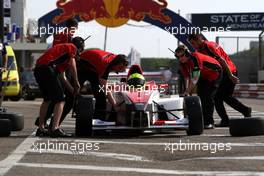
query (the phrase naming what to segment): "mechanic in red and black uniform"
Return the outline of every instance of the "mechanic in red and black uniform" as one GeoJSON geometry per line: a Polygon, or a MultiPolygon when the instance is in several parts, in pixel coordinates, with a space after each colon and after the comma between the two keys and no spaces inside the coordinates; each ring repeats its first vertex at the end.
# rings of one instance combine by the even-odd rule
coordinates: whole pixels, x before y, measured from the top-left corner
{"type": "MultiPolygon", "coordinates": [[[[53,35],[54,39],[53,42],[53,46],[55,46],[59,44],[70,43],[72,42],[73,36],[78,28],[78,21],[75,19],[71,19],[73,18],[69,19],[65,22],[65,28],[62,32],[53,35]]],[[[71,111],[74,99],[74,96],[71,91],[67,89],[64,85],[63,80],[62,81],[64,89],[65,97],[65,103],[64,107],[60,121],[60,125],[62,122],[70,111],[71,111]]],[[[51,103],[47,114],[46,120],[51,117],[54,107],[54,103],[51,103]]],[[[65,74],[66,77],[70,82],[72,86],[73,84],[71,77],[71,74],[68,68],[63,74],[65,74]]],[[[51,122],[52,124],[53,120],[53,118],[51,122]]]]}
{"type": "Polygon", "coordinates": [[[36,63],[36,67],[34,73],[37,83],[38,83],[44,99],[40,108],[40,118],[39,127],[37,131],[36,136],[47,136],[48,132],[45,128],[45,123],[44,123],[48,107],[50,102],[55,102],[54,114],[54,118],[50,135],[52,137],[69,137],[69,135],[59,128],[59,123],[63,109],[64,105],[64,99],[65,97],[63,88],[60,79],[64,80],[64,83],[68,90],[72,90],[72,94],[77,94],[79,90],[80,86],[78,79],[75,58],[79,57],[79,53],[84,50],[84,41],[81,37],[77,37],[72,40],[72,43],[66,44],[59,44],[53,47],[48,50],[38,59],[36,63]],[[63,73],[66,69],[70,70],[74,83],[72,87],[68,80],[60,73],[63,73]],[[59,76],[63,76],[61,79],[59,76]]]}
{"type": "MultiPolygon", "coordinates": [[[[73,36],[78,27],[78,21],[75,19],[71,19],[73,18],[69,19],[65,22],[65,26],[64,30],[58,33],[55,33],[53,36],[53,41],[52,45],[53,47],[59,44],[62,44],[71,43],[72,39],[73,36]]],[[[74,99],[74,98],[71,92],[66,88],[65,87],[63,83],[63,80],[60,81],[62,81],[62,85],[64,89],[65,97],[65,103],[62,115],[60,121],[60,125],[62,122],[70,111],[71,111],[74,99]]],[[[56,102],[51,102],[49,105],[45,119],[45,126],[47,126],[46,124],[48,120],[48,119],[52,118],[50,125],[50,128],[53,121],[52,115],[53,113],[54,107],[56,102]]],[[[65,75],[68,80],[71,80],[71,76],[70,71],[66,69],[65,73],[60,73],[65,75]]],[[[39,126],[39,118],[37,118],[34,125],[39,126]]],[[[70,81],[71,85],[73,83],[70,81]]]]}
{"type": "Polygon", "coordinates": [[[230,58],[222,48],[217,43],[204,40],[202,36],[199,34],[193,34],[189,35],[188,40],[192,46],[200,52],[204,54],[212,57],[216,59],[221,65],[223,69],[223,78],[220,85],[216,95],[215,98],[215,104],[216,110],[220,117],[221,117],[221,123],[216,125],[219,127],[225,127],[229,125],[229,118],[226,111],[224,106],[224,102],[225,102],[230,106],[236,110],[241,113],[246,117],[251,117],[251,113],[252,109],[248,107],[243,104],[233,96],[234,89],[236,84],[239,83],[239,79],[237,77],[237,69],[235,65],[230,58]]]}
{"type": "Polygon", "coordinates": [[[214,128],[214,121],[213,117],[214,107],[214,97],[220,82],[222,78],[222,69],[220,64],[213,58],[197,52],[190,53],[185,46],[182,45],[177,48],[175,52],[175,56],[179,59],[180,63],[180,68],[184,76],[188,82],[186,90],[185,95],[190,95],[197,84],[197,93],[201,100],[202,107],[203,111],[204,123],[204,129],[210,129],[214,128]]]}
{"type": "Polygon", "coordinates": [[[119,108],[116,102],[111,93],[106,91],[107,84],[107,80],[110,72],[121,72],[125,71],[128,65],[127,57],[124,55],[117,55],[112,53],[97,49],[93,50],[89,50],[82,52],[80,56],[80,60],[78,63],[78,73],[79,79],[81,86],[85,81],[89,81],[91,85],[92,91],[96,100],[94,119],[106,120],[106,113],[104,112],[106,109],[106,96],[109,101],[113,106],[116,111],[119,108]]]}

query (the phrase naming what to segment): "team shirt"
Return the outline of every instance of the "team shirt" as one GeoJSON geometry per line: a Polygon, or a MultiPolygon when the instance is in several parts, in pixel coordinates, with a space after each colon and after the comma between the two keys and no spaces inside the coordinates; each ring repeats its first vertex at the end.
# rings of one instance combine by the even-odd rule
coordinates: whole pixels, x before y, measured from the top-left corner
{"type": "Polygon", "coordinates": [[[200,79],[203,80],[213,81],[217,79],[219,76],[221,70],[221,66],[218,61],[211,57],[198,52],[194,52],[191,54],[191,58],[185,64],[181,64],[180,67],[181,71],[185,78],[193,78],[195,72],[200,71],[200,79]]]}
{"type": "Polygon", "coordinates": [[[55,68],[55,70],[59,73],[61,73],[65,71],[69,66],[69,64],[72,58],[75,57],[76,53],[77,53],[77,49],[74,45],[69,43],[70,44],[59,44],[49,49],[37,60],[36,64],[39,65],[49,65],[55,68]]]}
{"type": "Polygon", "coordinates": [[[95,50],[89,50],[82,52],[80,56],[82,60],[89,63],[93,68],[90,69],[94,69],[99,76],[101,78],[107,80],[109,75],[111,66],[111,62],[115,59],[116,55],[112,53],[97,49],[93,49],[95,50]]]}
{"type": "Polygon", "coordinates": [[[236,73],[237,71],[237,69],[235,65],[230,58],[223,49],[223,48],[218,45],[217,43],[213,42],[205,41],[204,44],[205,44],[203,48],[198,50],[200,52],[204,54],[212,57],[218,60],[219,59],[221,58],[225,60],[231,72],[232,73],[236,73]]]}
{"type": "Polygon", "coordinates": [[[55,46],[59,44],[68,43],[70,43],[72,39],[72,35],[71,33],[67,33],[67,32],[66,28],[65,30],[61,32],[58,34],[56,34],[54,35],[53,46],[55,46]]]}

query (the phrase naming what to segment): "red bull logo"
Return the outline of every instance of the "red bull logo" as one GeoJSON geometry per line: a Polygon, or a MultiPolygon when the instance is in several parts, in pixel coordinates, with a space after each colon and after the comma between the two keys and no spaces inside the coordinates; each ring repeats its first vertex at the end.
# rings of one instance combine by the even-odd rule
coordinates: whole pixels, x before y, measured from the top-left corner
{"type": "Polygon", "coordinates": [[[172,21],[170,17],[162,13],[162,10],[166,8],[167,4],[166,0],[156,0],[158,1],[152,0],[68,0],[70,1],[64,0],[58,0],[57,7],[63,10],[61,14],[53,18],[53,23],[57,24],[61,23],[70,18],[77,16],[79,16],[82,21],[90,21],[95,19],[99,23],[108,27],[117,27],[122,25],[126,23],[130,19],[137,21],[141,21],[147,16],[153,20],[157,20],[163,23],[168,24],[172,21]]]}
{"type": "Polygon", "coordinates": [[[53,23],[58,24],[63,22],[68,19],[73,18],[77,15],[79,16],[82,21],[90,21],[97,18],[109,18],[110,16],[110,14],[106,11],[106,7],[104,1],[102,0],[69,0],[71,1],[63,0],[58,0],[57,3],[57,7],[63,10],[63,13],[53,19],[53,23]]]}
{"type": "Polygon", "coordinates": [[[167,4],[166,0],[158,0],[157,2],[154,0],[129,0],[131,1],[125,0],[121,0],[119,6],[119,10],[115,16],[117,18],[128,18],[137,21],[141,21],[144,19],[146,15],[155,20],[158,20],[166,24],[171,23],[171,17],[164,15],[161,10],[166,8],[168,4],[167,4]]]}

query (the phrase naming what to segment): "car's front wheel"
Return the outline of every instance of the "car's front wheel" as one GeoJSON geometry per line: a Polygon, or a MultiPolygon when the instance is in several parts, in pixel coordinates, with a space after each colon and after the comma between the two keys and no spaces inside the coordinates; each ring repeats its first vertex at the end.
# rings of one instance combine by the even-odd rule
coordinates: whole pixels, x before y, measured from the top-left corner
{"type": "Polygon", "coordinates": [[[204,127],[203,120],[202,108],[200,98],[197,96],[193,96],[189,97],[185,97],[184,100],[185,113],[189,121],[189,126],[187,130],[187,134],[190,135],[201,135],[203,132],[204,127]]]}

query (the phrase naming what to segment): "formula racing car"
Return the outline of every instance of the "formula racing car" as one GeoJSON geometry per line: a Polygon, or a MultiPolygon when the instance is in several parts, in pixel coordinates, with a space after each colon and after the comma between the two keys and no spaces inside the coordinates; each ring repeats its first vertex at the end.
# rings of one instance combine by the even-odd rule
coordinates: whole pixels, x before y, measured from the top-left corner
{"type": "MultiPolygon", "coordinates": [[[[90,96],[82,96],[79,100],[76,112],[77,116],[76,123],[76,136],[91,136],[94,131],[101,130],[133,130],[142,132],[146,130],[150,131],[159,129],[186,130],[188,135],[199,135],[203,133],[203,118],[201,104],[199,97],[195,96],[184,97],[180,97],[177,95],[166,98],[161,98],[162,87],[158,86],[154,81],[147,82],[143,82],[144,85],[140,87],[133,86],[133,89],[130,89],[133,83],[141,84],[140,81],[135,81],[136,78],[140,78],[140,75],[144,75],[139,66],[132,66],[128,74],[128,78],[127,83],[113,84],[111,91],[120,106],[120,111],[117,112],[115,118],[104,121],[92,118],[92,113],[94,109],[94,99],[90,96]]],[[[107,112],[112,113],[111,109],[107,112]]]]}

